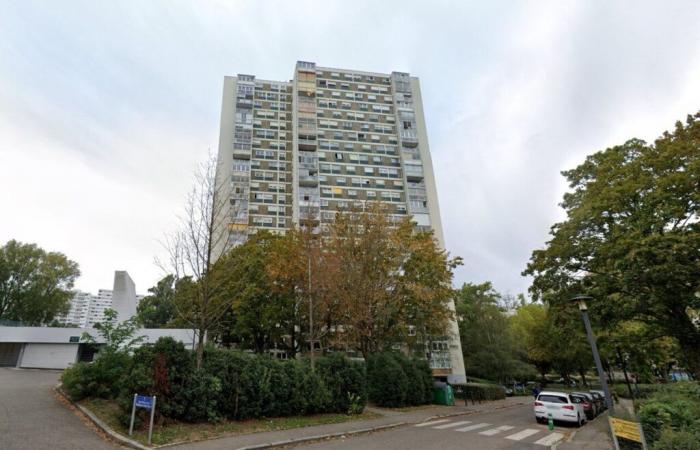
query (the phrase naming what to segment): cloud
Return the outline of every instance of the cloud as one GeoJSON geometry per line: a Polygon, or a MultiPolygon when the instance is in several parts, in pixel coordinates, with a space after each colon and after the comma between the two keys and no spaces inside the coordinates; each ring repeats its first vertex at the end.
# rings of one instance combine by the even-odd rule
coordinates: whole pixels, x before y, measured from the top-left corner
{"type": "Polygon", "coordinates": [[[466,265],[458,271],[456,282],[492,280],[497,289],[514,293],[525,291],[529,282],[520,275],[532,250],[544,244],[550,224],[563,217],[557,205],[567,186],[558,172],[579,163],[585,155],[635,136],[652,139],[700,107],[700,7],[693,1],[620,3],[575,1],[527,2],[246,2],[73,2],[66,4],[27,1],[0,6],[0,198],[5,210],[0,226],[0,240],[16,238],[64,252],[80,263],[83,273],[77,287],[90,290],[111,286],[113,269],[128,269],[142,293],[161,276],[153,261],[162,232],[172,227],[191,181],[190,173],[210,148],[216,151],[223,75],[250,73],[264,79],[291,79],[295,60],[313,60],[320,65],[382,72],[407,71],[420,77],[448,249],[465,258],[466,265]]]}

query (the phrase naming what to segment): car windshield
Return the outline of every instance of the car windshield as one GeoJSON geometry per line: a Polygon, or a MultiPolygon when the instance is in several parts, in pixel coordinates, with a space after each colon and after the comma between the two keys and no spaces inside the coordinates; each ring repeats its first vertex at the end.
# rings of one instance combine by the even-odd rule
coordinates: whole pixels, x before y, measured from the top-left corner
{"type": "Polygon", "coordinates": [[[550,395],[544,394],[546,395],[540,395],[537,400],[550,403],[568,404],[568,401],[566,397],[555,395],[550,395]]]}

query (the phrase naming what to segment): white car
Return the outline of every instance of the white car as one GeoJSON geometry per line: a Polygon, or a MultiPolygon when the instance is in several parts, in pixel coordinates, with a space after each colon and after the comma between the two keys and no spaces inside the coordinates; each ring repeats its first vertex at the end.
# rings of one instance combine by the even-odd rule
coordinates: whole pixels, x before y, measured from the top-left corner
{"type": "Polygon", "coordinates": [[[574,423],[579,427],[585,422],[586,418],[582,404],[573,402],[569,394],[561,392],[544,391],[539,393],[534,403],[534,411],[535,417],[538,423],[546,423],[551,413],[552,420],[574,423]]]}

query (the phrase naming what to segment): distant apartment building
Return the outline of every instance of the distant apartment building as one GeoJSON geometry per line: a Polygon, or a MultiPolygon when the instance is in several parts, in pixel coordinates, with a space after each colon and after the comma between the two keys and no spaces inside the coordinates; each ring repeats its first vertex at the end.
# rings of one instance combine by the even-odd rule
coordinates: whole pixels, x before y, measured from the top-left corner
{"type": "MultiPolygon", "coordinates": [[[[114,307],[113,300],[113,290],[99,289],[97,295],[80,291],[76,291],[70,303],[70,310],[66,315],[57,319],[60,324],[74,326],[81,328],[91,328],[97,323],[104,322],[104,313],[106,309],[114,307]]],[[[142,295],[136,295],[136,305],[144,296],[142,295]]]]}
{"type": "MultiPolygon", "coordinates": [[[[311,220],[323,229],[334,217],[337,212],[350,207],[361,207],[368,201],[379,200],[388,205],[390,216],[397,220],[410,215],[420,228],[432,229],[440,245],[444,247],[444,239],[423,110],[419,79],[403,72],[379,73],[321,67],[311,62],[296,63],[292,81],[274,81],[259,79],[252,75],[226,76],[224,81],[217,177],[218,183],[227,188],[228,243],[242,242],[248,234],[264,229],[283,233],[302,221],[311,220]]],[[[436,376],[446,376],[452,382],[464,382],[464,366],[456,321],[449,328],[455,338],[431,343],[430,362],[436,376]]]]}

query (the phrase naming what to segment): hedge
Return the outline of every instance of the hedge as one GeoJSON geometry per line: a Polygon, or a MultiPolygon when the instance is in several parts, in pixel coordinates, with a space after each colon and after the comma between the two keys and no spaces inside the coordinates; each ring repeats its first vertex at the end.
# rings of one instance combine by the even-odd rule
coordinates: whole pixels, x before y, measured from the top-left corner
{"type": "Polygon", "coordinates": [[[455,385],[455,395],[460,398],[467,400],[478,401],[500,400],[505,399],[506,395],[505,389],[501,386],[493,384],[477,383],[468,383],[462,384],[455,385]]]}
{"type": "MultiPolygon", "coordinates": [[[[635,398],[646,398],[658,391],[663,385],[657,384],[638,384],[636,385],[632,384],[631,386],[635,396],[635,398]]],[[[611,386],[612,390],[614,394],[621,398],[630,398],[629,391],[626,383],[617,383],[611,386]]]]}
{"type": "Polygon", "coordinates": [[[427,404],[432,402],[433,392],[432,394],[433,384],[432,374],[427,361],[407,358],[402,352],[388,351],[371,355],[367,360],[367,379],[369,399],[376,405],[386,407],[400,407],[427,404]]]}
{"type": "Polygon", "coordinates": [[[160,416],[191,422],[216,421],[222,418],[241,420],[252,418],[313,414],[326,412],[343,413],[361,413],[366,402],[366,380],[364,363],[350,360],[342,355],[317,358],[317,371],[312,371],[308,361],[279,361],[263,355],[254,355],[226,349],[206,348],[202,368],[196,370],[193,352],[171,338],[161,338],[152,346],[144,346],[135,350],[132,356],[121,352],[118,358],[99,358],[91,364],[78,364],[64,372],[62,379],[65,392],[74,400],[96,395],[117,400],[122,410],[121,421],[127,423],[134,393],[158,396],[157,412],[160,416]]]}

